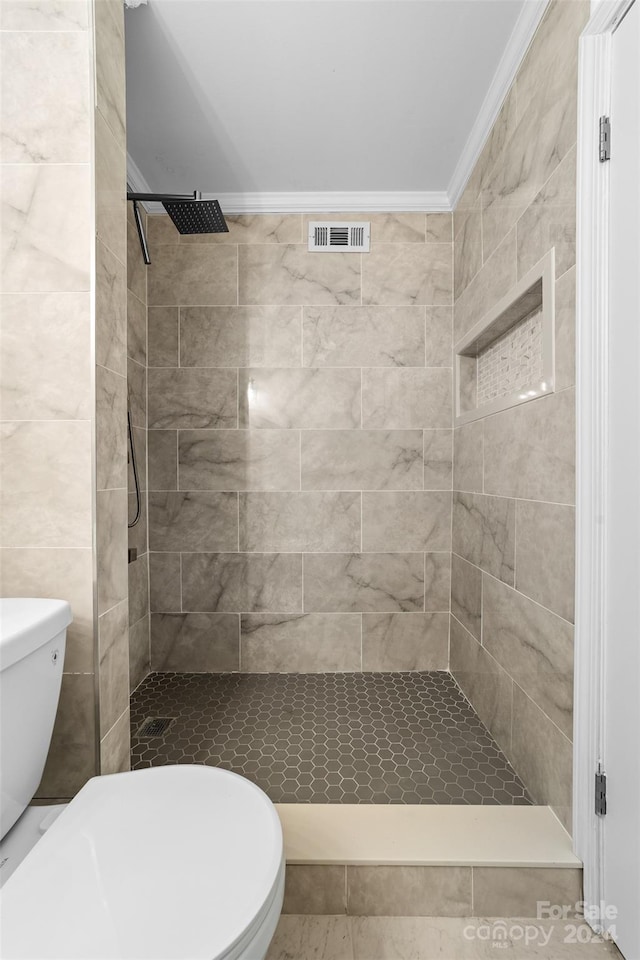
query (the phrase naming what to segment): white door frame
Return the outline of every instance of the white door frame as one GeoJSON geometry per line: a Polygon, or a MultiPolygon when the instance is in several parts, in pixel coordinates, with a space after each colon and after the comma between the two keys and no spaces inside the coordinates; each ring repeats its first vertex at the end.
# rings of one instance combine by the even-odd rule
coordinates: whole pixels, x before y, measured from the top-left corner
{"type": "MultiPolygon", "coordinates": [[[[577,429],[576,590],[574,733],[574,849],[584,864],[584,897],[588,907],[597,908],[604,900],[603,867],[603,823],[594,808],[595,773],[604,751],[604,670],[607,573],[605,558],[607,511],[606,459],[608,422],[609,241],[609,164],[599,162],[599,118],[610,114],[612,46],[612,33],[634,0],[600,0],[580,39],[578,105],[577,225],[576,376],[577,429]]],[[[597,919],[591,923],[599,930],[597,919]]]]}

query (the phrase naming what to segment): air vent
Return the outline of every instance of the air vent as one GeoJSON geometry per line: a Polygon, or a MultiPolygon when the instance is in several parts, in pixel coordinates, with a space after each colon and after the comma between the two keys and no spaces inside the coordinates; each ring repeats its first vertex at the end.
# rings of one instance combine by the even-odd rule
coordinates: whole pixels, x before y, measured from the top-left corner
{"type": "Polygon", "coordinates": [[[309,222],[308,249],[315,252],[328,252],[332,251],[353,252],[369,252],[370,246],[370,222],[309,222]]]}

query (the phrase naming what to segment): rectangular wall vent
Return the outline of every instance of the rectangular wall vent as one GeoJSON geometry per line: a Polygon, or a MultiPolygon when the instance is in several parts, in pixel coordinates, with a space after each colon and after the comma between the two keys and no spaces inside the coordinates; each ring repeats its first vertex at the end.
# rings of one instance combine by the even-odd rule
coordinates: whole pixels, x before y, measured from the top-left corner
{"type": "Polygon", "coordinates": [[[370,222],[309,222],[308,249],[315,252],[328,252],[332,251],[353,252],[369,252],[370,246],[370,222]]]}

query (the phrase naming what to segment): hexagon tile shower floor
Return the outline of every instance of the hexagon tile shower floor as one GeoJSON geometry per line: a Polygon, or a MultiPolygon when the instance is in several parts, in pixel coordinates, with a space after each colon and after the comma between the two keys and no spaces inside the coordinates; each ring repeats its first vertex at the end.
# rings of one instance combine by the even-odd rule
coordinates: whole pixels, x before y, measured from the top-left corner
{"type": "Polygon", "coordinates": [[[449,674],[444,672],[414,673],[310,674],[152,674],[136,689],[131,698],[132,769],[175,763],[204,763],[232,770],[260,785],[274,802],[527,804],[531,802],[520,780],[449,674]],[[171,720],[157,736],[143,730],[149,719],[171,720]]]}

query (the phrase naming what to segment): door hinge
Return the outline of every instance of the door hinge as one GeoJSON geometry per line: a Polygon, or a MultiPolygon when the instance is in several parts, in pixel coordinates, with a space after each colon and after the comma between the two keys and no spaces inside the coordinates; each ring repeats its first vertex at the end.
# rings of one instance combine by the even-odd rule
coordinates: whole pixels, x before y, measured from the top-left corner
{"type": "Polygon", "coordinates": [[[602,772],[600,766],[595,775],[595,813],[599,816],[604,816],[607,812],[606,775],[602,772]]]}
{"type": "Polygon", "coordinates": [[[606,116],[601,116],[599,122],[599,159],[601,163],[610,160],[610,155],[611,127],[610,118],[606,116]]]}

